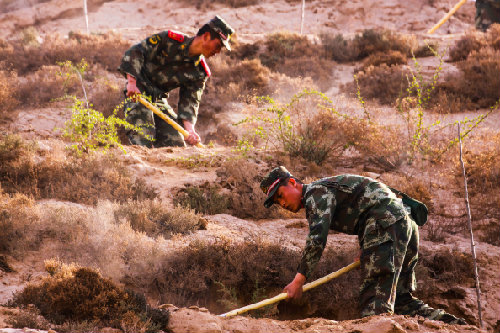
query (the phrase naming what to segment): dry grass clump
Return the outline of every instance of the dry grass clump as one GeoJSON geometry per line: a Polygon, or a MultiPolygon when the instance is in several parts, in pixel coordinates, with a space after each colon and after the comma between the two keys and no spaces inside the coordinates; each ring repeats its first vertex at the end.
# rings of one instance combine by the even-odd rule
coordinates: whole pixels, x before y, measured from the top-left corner
{"type": "Polygon", "coordinates": [[[152,199],[157,196],[156,192],[141,179],[133,179],[127,171],[113,155],[98,155],[78,157],[68,156],[63,160],[52,159],[49,155],[38,162],[37,151],[33,145],[24,141],[20,137],[10,135],[0,138],[0,157],[2,157],[0,165],[0,182],[5,193],[21,193],[38,198],[53,198],[87,204],[96,204],[100,198],[125,202],[130,199],[140,200],[145,199],[152,199]]]}
{"type": "MultiPolygon", "coordinates": [[[[254,96],[259,96],[271,94],[271,88],[269,85],[269,78],[271,74],[270,70],[266,67],[262,65],[259,59],[255,59],[238,61],[222,55],[211,61],[213,75],[207,88],[207,95],[212,95],[212,87],[217,99],[222,99],[224,103],[233,102],[236,100],[241,100],[246,101],[250,99],[254,96]]],[[[203,96],[211,98],[211,96],[203,96]]]]}
{"type": "Polygon", "coordinates": [[[19,106],[19,101],[16,97],[17,87],[16,85],[17,81],[17,76],[15,73],[4,71],[0,71],[0,114],[2,117],[7,116],[9,111],[13,110],[18,104],[19,106]]]}
{"type": "Polygon", "coordinates": [[[96,269],[74,265],[70,267],[61,264],[59,268],[50,267],[55,270],[51,275],[38,284],[30,284],[14,296],[12,304],[18,306],[26,306],[32,303],[46,319],[60,325],[69,321],[75,322],[94,321],[97,328],[108,326],[119,328],[127,328],[125,323],[131,321],[129,317],[133,317],[140,321],[143,332],[154,332],[166,329],[169,318],[168,311],[150,308],[147,304],[144,297],[125,290],[117,286],[111,280],[104,278],[96,269]]]}
{"type": "MultiPolygon", "coordinates": [[[[356,75],[359,86],[359,90],[362,97],[368,99],[376,99],[383,104],[391,104],[395,103],[396,99],[406,94],[406,90],[409,84],[406,76],[411,74],[401,65],[389,66],[383,64],[376,67],[370,66],[356,75]]],[[[358,91],[358,88],[355,81],[347,84],[343,88],[344,91],[354,94],[358,91]]]]}
{"type": "Polygon", "coordinates": [[[493,24],[488,30],[486,34],[478,32],[470,32],[466,34],[459,40],[455,44],[450,50],[449,54],[451,62],[461,61],[467,59],[470,54],[474,51],[479,52],[483,48],[487,48],[500,49],[500,24],[493,24]]]}
{"type": "MultiPolygon", "coordinates": [[[[300,252],[283,247],[279,243],[271,244],[261,240],[235,243],[226,238],[219,238],[215,243],[201,242],[193,242],[187,247],[166,258],[155,279],[166,302],[173,302],[180,307],[195,304],[206,307],[213,313],[223,312],[271,297],[282,291],[282,288],[292,280],[296,272],[296,266],[300,258],[300,252]]],[[[338,319],[351,319],[357,315],[356,302],[357,288],[352,288],[352,284],[360,280],[356,271],[337,279],[333,283],[304,294],[306,311],[302,311],[305,316],[321,316],[338,319]]],[[[348,255],[326,250],[324,255],[311,279],[318,278],[349,262],[348,255]]],[[[273,306],[250,312],[252,316],[269,315],[276,315],[277,309],[273,306]]],[[[288,310],[282,306],[280,316],[284,318],[288,310]]]]}
{"type": "Polygon", "coordinates": [[[400,35],[387,30],[377,31],[378,30],[367,29],[350,40],[346,40],[341,34],[334,36],[327,34],[320,35],[327,57],[339,62],[357,61],[365,58],[373,54],[380,53],[386,53],[390,51],[397,51],[406,56],[411,56],[413,52],[419,56],[426,55],[425,47],[419,47],[417,40],[414,36],[400,35]]]}
{"type": "Polygon", "coordinates": [[[227,212],[229,201],[228,195],[220,194],[220,187],[216,185],[215,186],[205,183],[204,185],[197,187],[192,186],[183,188],[179,191],[174,199],[174,204],[185,208],[192,209],[197,213],[206,214],[210,215],[223,213],[227,212]]]}
{"type": "MultiPolygon", "coordinates": [[[[473,152],[467,151],[464,155],[464,162],[467,175],[468,188],[471,204],[475,217],[486,217],[498,219],[499,217],[500,197],[497,195],[500,188],[500,161],[498,157],[500,154],[500,134],[496,134],[491,140],[492,145],[483,151],[479,152],[473,152]]],[[[461,164],[458,164],[456,168],[457,184],[463,184],[461,164]]]]}
{"type": "Polygon", "coordinates": [[[55,65],[59,62],[70,61],[77,63],[84,59],[91,65],[99,63],[107,70],[111,71],[115,71],[125,50],[130,47],[130,43],[124,40],[121,36],[114,33],[110,33],[95,35],[90,35],[79,33],[71,33],[66,39],[58,35],[48,35],[43,42],[38,46],[33,46],[27,45],[21,40],[9,41],[0,46],[0,59],[4,59],[0,67],[15,71],[21,75],[38,70],[41,66],[55,65]]]}
{"type": "Polygon", "coordinates": [[[207,222],[192,210],[177,206],[173,208],[168,207],[165,203],[157,199],[152,200],[134,201],[129,201],[118,206],[114,213],[115,219],[129,222],[133,230],[146,233],[149,237],[156,237],[161,236],[165,238],[169,238],[174,234],[187,234],[195,230],[204,229],[207,222]]]}
{"type": "Polygon", "coordinates": [[[307,37],[296,34],[288,33],[275,33],[266,36],[265,44],[265,49],[258,55],[263,65],[267,66],[273,71],[279,72],[291,77],[310,77],[321,86],[326,85],[330,78],[330,73],[335,63],[326,58],[322,47],[309,41],[307,37]]]}
{"type": "Polygon", "coordinates": [[[363,60],[362,66],[359,70],[365,71],[368,67],[372,66],[375,67],[384,64],[388,66],[399,65],[403,65],[407,63],[407,56],[399,51],[391,50],[387,52],[379,52],[372,54],[363,60]]]}
{"type": "Polygon", "coordinates": [[[29,226],[29,222],[34,220],[35,218],[32,208],[34,204],[33,200],[23,195],[19,194],[10,196],[4,193],[0,187],[0,252],[3,253],[12,254],[17,249],[20,244],[20,240],[28,238],[25,234],[22,233],[24,227],[29,226]]]}

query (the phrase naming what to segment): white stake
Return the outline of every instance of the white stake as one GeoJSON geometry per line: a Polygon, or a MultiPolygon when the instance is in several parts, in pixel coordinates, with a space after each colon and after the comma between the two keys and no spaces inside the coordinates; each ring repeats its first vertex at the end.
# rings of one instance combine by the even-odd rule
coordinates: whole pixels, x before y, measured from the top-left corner
{"type": "Polygon", "coordinates": [[[90,33],[89,30],[88,13],[87,6],[87,0],[83,0],[83,6],[85,19],[86,25],[86,31],[88,35],[90,33]]]}
{"type": "Polygon", "coordinates": [[[302,4],[301,17],[301,21],[300,34],[303,34],[303,27],[305,11],[305,0],[302,0],[302,4]]]}
{"type": "Polygon", "coordinates": [[[478,273],[475,245],[472,228],[471,219],[471,215],[468,194],[466,173],[464,163],[462,157],[462,145],[460,127],[460,123],[458,123],[458,133],[460,152],[460,160],[462,168],[464,180],[465,196],[465,200],[468,219],[468,225],[470,233],[471,245],[471,250],[473,258],[475,279],[476,285],[476,291],[478,307],[478,314],[480,327],[482,328],[483,326],[481,310],[480,293],[480,289],[478,273]]]}

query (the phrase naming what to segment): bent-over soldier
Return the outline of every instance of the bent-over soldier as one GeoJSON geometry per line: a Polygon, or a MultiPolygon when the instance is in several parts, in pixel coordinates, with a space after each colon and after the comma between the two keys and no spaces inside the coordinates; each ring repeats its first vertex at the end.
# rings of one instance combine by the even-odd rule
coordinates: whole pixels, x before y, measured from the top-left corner
{"type": "Polygon", "coordinates": [[[371,178],[349,174],[326,178],[305,185],[292,175],[284,166],[273,169],[261,183],[261,188],[267,196],[264,205],[268,208],[275,203],[288,210],[297,212],[304,207],[309,225],[309,233],[306,240],[306,244],[295,278],[285,288],[289,298],[301,298],[302,287],[313,271],[321,257],[327,242],[328,231],[332,230],[358,236],[361,253],[360,259],[363,279],[360,289],[359,302],[362,317],[384,313],[409,315],[413,316],[418,315],[431,319],[456,324],[466,324],[465,320],[454,316],[441,309],[434,309],[411,295],[416,288],[415,269],[418,258],[419,234],[417,225],[408,213],[401,200],[384,184],[371,178]]]}
{"type": "MultiPolygon", "coordinates": [[[[152,97],[153,101],[166,101],[168,92],[176,88],[180,88],[177,115],[172,108],[165,102],[163,108],[165,112],[188,131],[190,135],[186,140],[189,144],[194,145],[202,141],[195,129],[201,97],[207,80],[211,74],[206,59],[218,54],[223,46],[230,50],[229,40],[234,31],[221,17],[216,16],[199,30],[195,37],[190,37],[181,33],[168,30],[153,35],[133,46],[125,52],[119,69],[127,79],[126,92],[127,97],[132,97],[137,93],[143,93],[152,97]]],[[[185,146],[184,137],[172,127],[140,103],[131,101],[125,104],[125,112],[127,121],[142,128],[145,134],[155,139],[154,147],[168,146],[185,146]]],[[[141,145],[149,147],[153,146],[152,142],[134,131],[128,133],[131,144],[141,145]]]]}

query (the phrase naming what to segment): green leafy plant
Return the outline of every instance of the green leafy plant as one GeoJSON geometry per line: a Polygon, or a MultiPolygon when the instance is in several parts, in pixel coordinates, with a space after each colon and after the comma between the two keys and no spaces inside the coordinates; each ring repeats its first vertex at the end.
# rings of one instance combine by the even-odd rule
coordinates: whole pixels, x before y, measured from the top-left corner
{"type": "MultiPolygon", "coordinates": [[[[73,143],[70,147],[78,154],[87,153],[97,150],[107,151],[111,146],[118,146],[124,153],[126,151],[120,141],[118,134],[118,127],[120,126],[128,130],[132,130],[136,131],[142,135],[144,135],[143,129],[131,124],[124,120],[119,118],[117,114],[123,104],[118,105],[114,110],[112,115],[106,117],[100,112],[91,107],[86,107],[82,101],[74,97],[74,102],[72,106],[72,116],[70,120],[66,122],[63,132],[63,137],[67,138],[73,143]]],[[[148,139],[152,140],[150,136],[146,136],[148,139]]]]}
{"type": "MultiPolygon", "coordinates": [[[[71,120],[67,121],[63,130],[63,136],[74,143],[69,147],[78,154],[87,153],[97,150],[107,151],[110,147],[115,146],[119,147],[123,152],[126,152],[120,141],[118,134],[118,128],[122,127],[127,130],[133,130],[144,136],[144,132],[142,128],[129,123],[117,116],[119,111],[128,100],[126,100],[117,106],[115,108],[110,116],[106,117],[99,111],[95,110],[92,104],[89,104],[87,94],[85,87],[84,76],[88,66],[86,61],[83,59],[76,65],[69,61],[57,64],[62,68],[58,74],[64,78],[64,87],[66,87],[77,78],[80,82],[84,97],[84,102],[75,96],[65,94],[64,98],[69,98],[73,99],[71,120]]],[[[153,140],[150,136],[145,135],[146,139],[153,140]]]]}
{"type": "Polygon", "coordinates": [[[245,154],[250,151],[258,149],[263,150],[273,149],[278,151],[282,150],[292,157],[298,156],[321,165],[329,156],[335,153],[339,153],[345,149],[347,140],[343,126],[345,121],[354,117],[337,112],[331,100],[324,94],[314,90],[305,89],[301,92],[294,95],[289,103],[282,104],[278,103],[268,96],[258,98],[258,102],[267,104],[267,107],[261,108],[256,115],[248,117],[234,125],[250,125],[251,131],[238,142],[237,150],[245,154]]]}

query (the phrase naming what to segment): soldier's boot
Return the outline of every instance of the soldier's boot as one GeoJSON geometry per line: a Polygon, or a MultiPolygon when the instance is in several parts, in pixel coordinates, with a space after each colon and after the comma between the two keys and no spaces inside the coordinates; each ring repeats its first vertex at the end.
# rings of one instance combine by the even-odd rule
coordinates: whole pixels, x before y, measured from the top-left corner
{"type": "Polygon", "coordinates": [[[149,148],[153,148],[153,142],[145,137],[155,138],[155,131],[153,115],[152,111],[148,109],[139,103],[129,102],[124,105],[126,121],[142,129],[144,136],[132,130],[128,130],[126,134],[130,142],[130,144],[135,145],[145,146],[149,148]]]}
{"type": "Polygon", "coordinates": [[[441,309],[435,309],[426,304],[422,301],[417,298],[413,297],[409,292],[405,294],[396,296],[395,306],[394,309],[396,314],[414,316],[418,315],[426,318],[432,320],[436,320],[444,322],[449,324],[468,325],[464,318],[459,318],[453,315],[448,313],[441,309]]]}

